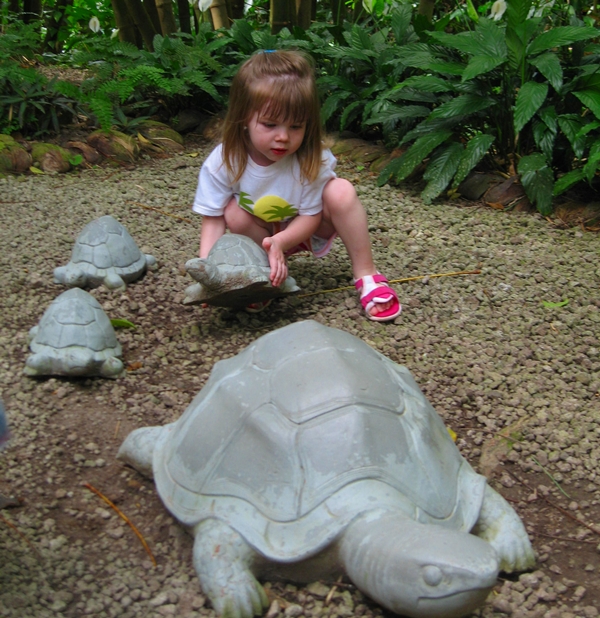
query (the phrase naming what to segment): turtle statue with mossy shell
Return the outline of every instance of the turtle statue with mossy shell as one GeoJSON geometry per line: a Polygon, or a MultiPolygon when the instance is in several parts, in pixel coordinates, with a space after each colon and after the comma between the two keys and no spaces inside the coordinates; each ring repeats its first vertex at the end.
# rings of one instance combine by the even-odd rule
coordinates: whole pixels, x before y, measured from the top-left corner
{"type": "Polygon", "coordinates": [[[204,303],[215,306],[241,308],[253,303],[259,303],[298,292],[300,289],[289,275],[281,286],[275,288],[270,281],[270,267],[268,257],[265,251],[251,239],[243,235],[227,233],[218,239],[206,258],[193,258],[185,264],[186,270],[197,283],[190,285],[185,291],[184,304],[197,304],[204,303]]]}
{"type": "Polygon", "coordinates": [[[257,578],[273,575],[305,582],[345,574],[364,593],[392,612],[415,618],[453,618],[469,614],[483,603],[496,582],[499,571],[520,571],[534,566],[534,554],[525,529],[514,509],[463,459],[442,421],[407,370],[348,333],[305,320],[264,335],[234,357],[216,363],[207,383],[176,422],[163,426],[136,429],[124,440],[117,457],[153,478],[164,505],[194,536],[193,561],[203,590],[221,615],[251,618],[267,607],[267,597],[257,578]]]}
{"type": "Polygon", "coordinates": [[[86,225],[77,238],[72,250],[71,260],[68,264],[54,269],[54,281],[69,287],[96,287],[103,285],[112,290],[121,291],[126,290],[126,284],[140,278],[147,270],[156,268],[156,259],[151,255],[142,253],[126,228],[109,214],[95,220],[86,225]]]}

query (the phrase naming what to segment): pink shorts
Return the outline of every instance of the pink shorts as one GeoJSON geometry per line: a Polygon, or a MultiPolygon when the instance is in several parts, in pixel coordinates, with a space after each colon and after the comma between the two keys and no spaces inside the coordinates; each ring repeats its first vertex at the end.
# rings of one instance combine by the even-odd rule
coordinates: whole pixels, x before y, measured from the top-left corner
{"type": "MultiPolygon", "coordinates": [[[[297,253],[305,251],[312,252],[315,257],[319,258],[323,257],[329,253],[332,247],[334,241],[338,235],[336,231],[327,239],[322,238],[315,235],[293,247],[285,252],[285,256],[288,257],[297,253]]],[[[275,234],[286,228],[289,221],[272,222],[273,228],[273,234],[275,234]]]]}

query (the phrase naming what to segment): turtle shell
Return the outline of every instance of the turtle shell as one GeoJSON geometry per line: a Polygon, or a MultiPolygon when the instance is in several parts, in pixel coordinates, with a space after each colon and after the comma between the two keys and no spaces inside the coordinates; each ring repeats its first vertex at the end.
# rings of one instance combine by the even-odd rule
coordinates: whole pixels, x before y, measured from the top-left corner
{"type": "Polygon", "coordinates": [[[154,451],[153,468],[159,494],[168,509],[185,524],[192,526],[205,518],[216,517],[228,523],[265,556],[273,560],[295,561],[316,553],[332,541],[357,514],[378,509],[399,510],[417,521],[444,525],[467,531],[476,523],[486,480],[475,473],[459,453],[441,420],[406,368],[395,364],[355,336],[311,321],[296,323],[261,337],[235,357],[216,363],[209,380],[178,421],[165,428],[154,451]]]}
{"type": "Polygon", "coordinates": [[[145,255],[141,253],[135,241],[124,227],[110,215],[106,215],[87,224],[80,233],[73,247],[70,264],[77,266],[86,272],[90,277],[101,280],[110,272],[115,272],[125,280],[131,280],[136,278],[144,272],[147,264],[145,255]]]}
{"type": "Polygon", "coordinates": [[[49,306],[41,318],[29,348],[35,353],[51,351],[56,354],[65,353],[67,349],[72,347],[85,348],[97,353],[106,352],[106,356],[121,356],[121,346],[117,340],[113,327],[108,317],[97,300],[87,292],[79,288],[73,288],[60,294],[49,306]]]}
{"type": "Polygon", "coordinates": [[[207,260],[215,266],[224,274],[231,272],[246,271],[248,266],[253,266],[257,267],[257,272],[263,268],[266,270],[261,274],[268,276],[270,272],[270,266],[266,252],[252,240],[246,236],[235,234],[224,234],[213,247],[209,253],[207,260]]]}

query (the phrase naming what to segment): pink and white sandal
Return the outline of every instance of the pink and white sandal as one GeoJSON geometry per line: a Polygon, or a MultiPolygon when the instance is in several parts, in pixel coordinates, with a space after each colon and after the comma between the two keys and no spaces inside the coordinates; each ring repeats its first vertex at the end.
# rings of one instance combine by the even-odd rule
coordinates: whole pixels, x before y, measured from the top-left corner
{"type": "Polygon", "coordinates": [[[397,294],[389,285],[387,278],[384,275],[378,274],[365,276],[355,281],[355,286],[359,292],[362,306],[366,314],[367,318],[373,321],[387,321],[392,320],[401,314],[401,306],[397,294]],[[386,303],[392,301],[392,305],[387,309],[374,315],[370,315],[370,310],[377,304],[386,303]]]}

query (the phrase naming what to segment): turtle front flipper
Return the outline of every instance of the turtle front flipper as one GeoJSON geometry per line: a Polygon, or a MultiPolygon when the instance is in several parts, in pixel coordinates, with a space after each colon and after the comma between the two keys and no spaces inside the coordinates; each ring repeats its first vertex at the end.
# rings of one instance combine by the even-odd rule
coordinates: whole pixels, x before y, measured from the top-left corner
{"type": "Polygon", "coordinates": [[[443,526],[419,523],[398,512],[376,512],[366,514],[354,520],[339,539],[339,553],[342,564],[353,583],[365,594],[393,612],[413,618],[455,618],[469,614],[483,603],[496,582],[498,571],[498,559],[495,551],[488,543],[473,535],[443,526]]]}
{"type": "Polygon", "coordinates": [[[224,618],[250,618],[261,615],[268,606],[268,601],[265,591],[250,569],[256,554],[239,534],[226,524],[216,519],[209,519],[201,522],[193,530],[195,538],[193,552],[193,560],[203,591],[209,598],[215,610],[224,618]]]}
{"type": "Polygon", "coordinates": [[[505,499],[487,484],[478,520],[472,532],[489,543],[495,548],[499,556],[501,570],[510,573],[516,571],[522,571],[530,569],[535,565],[535,555],[523,523],[515,511],[505,499]]]}

